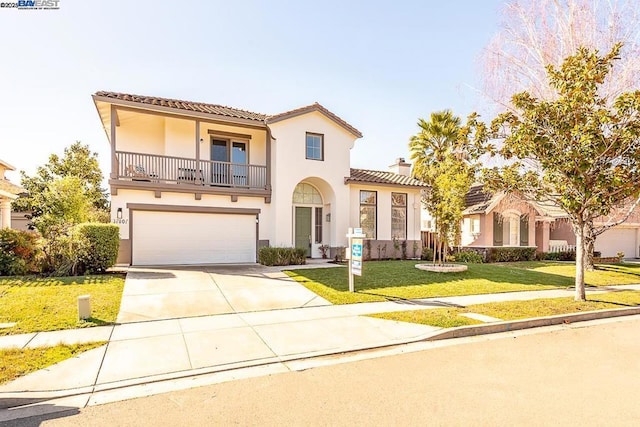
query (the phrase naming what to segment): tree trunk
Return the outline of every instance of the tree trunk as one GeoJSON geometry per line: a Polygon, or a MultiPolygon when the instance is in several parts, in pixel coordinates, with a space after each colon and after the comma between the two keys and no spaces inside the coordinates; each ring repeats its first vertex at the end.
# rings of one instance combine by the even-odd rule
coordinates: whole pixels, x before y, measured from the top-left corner
{"type": "Polygon", "coordinates": [[[584,243],[585,249],[584,259],[585,271],[595,271],[594,260],[594,249],[595,239],[591,235],[590,231],[587,231],[584,236],[585,240],[585,245],[584,243]]]}
{"type": "Polygon", "coordinates": [[[437,251],[438,237],[437,233],[438,232],[434,233],[433,252],[433,265],[436,265],[437,255],[437,251]]]}
{"type": "Polygon", "coordinates": [[[585,250],[584,257],[584,265],[586,271],[595,271],[594,262],[594,253],[595,237],[593,234],[593,221],[590,221],[584,225],[585,232],[584,233],[584,246],[585,250]]]}
{"type": "Polygon", "coordinates": [[[585,265],[584,261],[585,243],[584,238],[585,232],[585,228],[584,224],[580,224],[573,227],[576,233],[576,263],[575,286],[575,301],[585,301],[586,297],[584,279],[585,265]]]}

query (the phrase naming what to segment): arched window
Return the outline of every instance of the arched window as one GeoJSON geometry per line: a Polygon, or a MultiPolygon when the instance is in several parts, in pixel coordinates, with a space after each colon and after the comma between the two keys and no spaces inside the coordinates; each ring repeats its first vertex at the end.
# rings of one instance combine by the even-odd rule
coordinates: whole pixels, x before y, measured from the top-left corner
{"type": "Polygon", "coordinates": [[[323,203],[322,197],[316,188],[309,184],[305,183],[299,183],[294,190],[292,199],[293,203],[300,204],[307,204],[322,205],[323,203]]]}

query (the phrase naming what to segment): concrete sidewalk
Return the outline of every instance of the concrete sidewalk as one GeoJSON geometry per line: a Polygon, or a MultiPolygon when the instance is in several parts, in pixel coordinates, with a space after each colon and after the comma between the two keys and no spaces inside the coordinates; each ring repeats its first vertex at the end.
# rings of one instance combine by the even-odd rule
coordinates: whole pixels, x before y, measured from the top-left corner
{"type": "MultiPolygon", "coordinates": [[[[441,332],[439,328],[372,318],[363,315],[384,312],[438,308],[445,306],[463,306],[491,302],[573,296],[573,290],[547,290],[411,300],[401,300],[343,305],[323,305],[236,312],[123,323],[111,326],[0,337],[0,348],[16,347],[20,348],[106,340],[109,344],[0,386],[0,421],[45,408],[39,402],[64,397],[66,403],[49,407],[53,411],[65,407],[79,407],[147,395],[151,384],[171,384],[170,380],[190,378],[189,386],[197,386],[210,375],[228,373],[228,379],[238,378],[243,369],[251,368],[265,374],[290,370],[285,363],[316,357],[424,340],[441,332]],[[3,408],[23,407],[23,411],[3,408]]],[[[640,285],[627,285],[587,291],[591,295],[614,289],[640,289],[640,285]]]]}

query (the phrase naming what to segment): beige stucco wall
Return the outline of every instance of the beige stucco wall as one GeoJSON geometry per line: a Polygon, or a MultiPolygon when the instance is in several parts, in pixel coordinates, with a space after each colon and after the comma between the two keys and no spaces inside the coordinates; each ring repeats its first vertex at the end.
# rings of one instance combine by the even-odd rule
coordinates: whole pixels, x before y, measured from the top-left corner
{"type": "MultiPolygon", "coordinates": [[[[307,182],[316,187],[322,195],[324,207],[324,215],[331,213],[331,222],[324,224],[323,243],[333,247],[346,245],[346,235],[349,224],[349,190],[343,179],[350,174],[350,150],[356,141],[354,136],[319,112],[313,112],[271,124],[272,139],[272,168],[271,172],[273,192],[271,205],[274,213],[272,245],[294,246],[293,210],[292,197],[296,185],[301,182],[307,182]],[[324,134],[324,161],[305,159],[305,141],[307,132],[324,134]]],[[[312,247],[312,256],[320,256],[315,243],[312,247]]]]}
{"type": "Polygon", "coordinates": [[[120,124],[116,129],[116,150],[121,151],[135,152],[161,155],[165,154],[165,118],[157,115],[137,114],[131,114],[121,117],[120,124]]]}
{"type": "Polygon", "coordinates": [[[179,157],[196,158],[195,127],[195,123],[191,120],[184,120],[172,118],[164,118],[164,134],[165,138],[163,155],[179,157]]]}
{"type": "Polygon", "coordinates": [[[360,227],[360,190],[377,191],[377,212],[376,216],[377,224],[376,230],[377,234],[377,240],[392,240],[391,235],[391,193],[394,192],[407,194],[407,240],[420,240],[420,220],[421,216],[420,207],[420,190],[415,188],[398,186],[388,186],[356,184],[350,184],[350,210],[349,227],[360,227]]]}

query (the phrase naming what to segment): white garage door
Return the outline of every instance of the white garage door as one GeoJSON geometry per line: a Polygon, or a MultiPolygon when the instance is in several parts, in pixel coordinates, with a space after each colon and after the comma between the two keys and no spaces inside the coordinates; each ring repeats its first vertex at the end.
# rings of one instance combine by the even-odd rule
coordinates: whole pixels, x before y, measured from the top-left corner
{"type": "Polygon", "coordinates": [[[626,258],[635,258],[639,242],[637,240],[637,228],[613,228],[606,231],[596,238],[595,247],[594,245],[595,251],[600,251],[603,257],[614,257],[620,251],[624,252],[626,258]]]}
{"type": "Polygon", "coordinates": [[[135,210],[132,216],[132,265],[163,265],[256,262],[256,224],[254,215],[222,214],[209,214],[173,212],[141,211],[135,210]]]}

